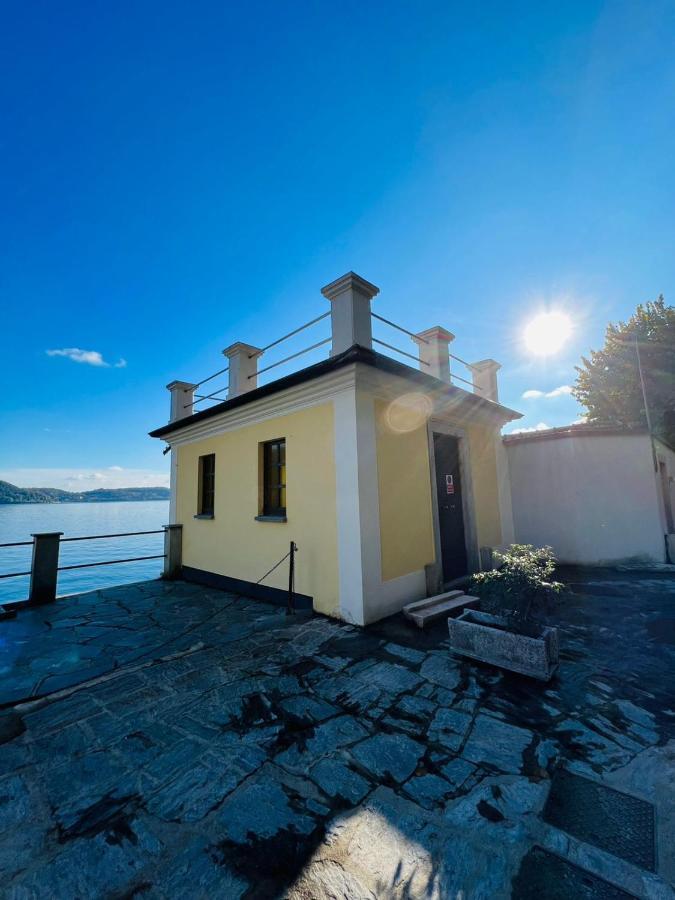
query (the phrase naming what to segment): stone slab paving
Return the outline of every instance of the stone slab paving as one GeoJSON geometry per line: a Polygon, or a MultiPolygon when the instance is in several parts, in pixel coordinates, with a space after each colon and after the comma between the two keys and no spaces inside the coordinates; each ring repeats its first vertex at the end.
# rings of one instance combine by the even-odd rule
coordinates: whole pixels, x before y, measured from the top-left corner
{"type": "Polygon", "coordinates": [[[0,622],[0,896],[10,898],[293,898],[500,898],[519,891],[533,859],[557,857],[632,897],[675,898],[675,721],[674,576],[595,572],[564,572],[574,592],[557,613],[562,630],[561,670],[549,686],[451,656],[442,624],[423,632],[398,617],[363,630],[304,613],[288,618],[281,610],[234,595],[182,583],[149,582],[70,597],[0,622]],[[553,775],[560,767],[655,804],[657,828],[656,873],[649,872],[544,821],[543,814],[553,775]]]}

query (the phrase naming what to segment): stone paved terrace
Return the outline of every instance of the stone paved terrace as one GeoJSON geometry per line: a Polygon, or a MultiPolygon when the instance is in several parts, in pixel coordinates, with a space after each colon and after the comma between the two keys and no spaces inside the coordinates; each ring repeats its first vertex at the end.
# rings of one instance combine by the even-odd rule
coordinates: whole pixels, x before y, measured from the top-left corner
{"type": "Polygon", "coordinates": [[[361,630],[307,614],[286,617],[280,610],[236,596],[181,583],[149,582],[70,597],[0,622],[0,896],[14,898],[303,898],[673,897],[675,873],[675,660],[675,577],[599,571],[565,573],[575,593],[560,611],[563,656],[559,673],[548,686],[451,657],[443,624],[422,634],[398,618],[361,630]],[[558,780],[563,770],[655,804],[657,839],[651,839],[652,808],[607,791],[589,799],[558,780]],[[543,811],[550,791],[574,808],[568,824],[543,811]]]}

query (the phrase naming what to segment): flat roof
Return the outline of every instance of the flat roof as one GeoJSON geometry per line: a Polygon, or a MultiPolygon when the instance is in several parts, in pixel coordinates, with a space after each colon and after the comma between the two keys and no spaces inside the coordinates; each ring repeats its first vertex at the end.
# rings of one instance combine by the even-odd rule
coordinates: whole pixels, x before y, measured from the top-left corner
{"type": "Polygon", "coordinates": [[[450,394],[463,395],[463,399],[479,408],[499,409],[509,421],[521,418],[522,414],[445,382],[368,348],[356,344],[342,353],[235,397],[176,421],[157,428],[149,433],[151,437],[161,438],[189,426],[322,376],[354,363],[362,363],[384,372],[411,380],[423,387],[437,391],[443,390],[450,394]]]}

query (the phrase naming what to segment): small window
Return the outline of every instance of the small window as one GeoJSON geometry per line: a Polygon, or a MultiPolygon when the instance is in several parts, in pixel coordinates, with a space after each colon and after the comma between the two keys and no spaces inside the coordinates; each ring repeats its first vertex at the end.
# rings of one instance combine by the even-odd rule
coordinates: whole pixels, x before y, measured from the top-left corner
{"type": "Polygon", "coordinates": [[[198,498],[198,515],[212,517],[214,513],[215,468],[215,454],[210,454],[199,457],[199,475],[198,498]]]}
{"type": "Polygon", "coordinates": [[[264,443],[262,447],[263,479],[263,495],[262,512],[264,516],[286,517],[286,451],[285,438],[264,443]]]}

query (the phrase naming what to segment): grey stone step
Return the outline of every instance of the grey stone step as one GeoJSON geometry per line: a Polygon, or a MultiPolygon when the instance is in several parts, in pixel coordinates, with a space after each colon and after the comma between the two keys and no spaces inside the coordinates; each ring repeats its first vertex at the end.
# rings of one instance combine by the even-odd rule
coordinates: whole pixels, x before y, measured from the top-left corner
{"type": "Polygon", "coordinates": [[[444,601],[456,598],[465,594],[460,590],[452,590],[408,604],[403,607],[403,611],[406,616],[410,613],[416,612],[438,604],[444,601]]]}
{"type": "Polygon", "coordinates": [[[446,599],[433,605],[429,605],[423,609],[406,613],[407,617],[419,627],[423,628],[428,624],[442,618],[446,619],[453,613],[459,612],[468,607],[470,608],[479,606],[479,598],[462,594],[461,596],[450,599],[446,599]]]}

